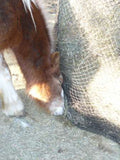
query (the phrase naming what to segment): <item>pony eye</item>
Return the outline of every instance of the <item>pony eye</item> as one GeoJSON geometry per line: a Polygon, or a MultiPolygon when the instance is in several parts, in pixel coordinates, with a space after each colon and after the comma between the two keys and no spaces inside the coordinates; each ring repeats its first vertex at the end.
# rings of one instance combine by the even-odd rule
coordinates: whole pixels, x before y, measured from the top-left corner
{"type": "Polygon", "coordinates": [[[60,78],[59,80],[60,84],[62,84],[62,80],[60,78]]]}
{"type": "Polygon", "coordinates": [[[63,82],[63,76],[61,75],[60,74],[59,79],[60,84],[64,83],[63,82]]]}

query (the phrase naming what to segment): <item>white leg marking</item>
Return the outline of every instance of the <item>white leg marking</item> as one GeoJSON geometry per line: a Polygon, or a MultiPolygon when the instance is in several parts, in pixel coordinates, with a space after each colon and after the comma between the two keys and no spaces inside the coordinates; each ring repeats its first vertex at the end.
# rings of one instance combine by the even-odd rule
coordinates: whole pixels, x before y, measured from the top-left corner
{"type": "Polygon", "coordinates": [[[6,63],[2,55],[0,55],[0,91],[2,96],[3,106],[3,111],[6,115],[13,116],[15,115],[18,116],[23,114],[23,110],[24,108],[23,104],[16,91],[15,90],[14,85],[13,87],[11,76],[7,65],[6,64],[6,63]]]}

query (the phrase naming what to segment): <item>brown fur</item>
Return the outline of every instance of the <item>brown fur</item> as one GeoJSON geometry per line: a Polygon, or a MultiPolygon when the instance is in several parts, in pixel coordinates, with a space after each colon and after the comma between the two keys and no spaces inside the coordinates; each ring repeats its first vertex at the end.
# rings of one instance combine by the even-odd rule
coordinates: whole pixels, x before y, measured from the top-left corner
{"type": "Polygon", "coordinates": [[[21,0],[3,0],[5,1],[0,0],[1,3],[0,8],[0,50],[6,49],[7,48],[11,48],[14,52],[21,69],[26,80],[27,86],[27,90],[33,97],[41,102],[48,104],[55,98],[60,98],[61,90],[61,85],[59,81],[60,74],[59,65],[59,55],[60,54],[56,53],[51,54],[50,52],[51,48],[51,44],[50,39],[43,16],[40,9],[38,8],[33,4],[32,5],[32,11],[36,26],[36,31],[30,13],[25,11],[23,4],[21,0]],[[42,96],[46,97],[46,101],[42,100],[42,96]],[[34,92],[31,91],[33,88],[34,92]]]}

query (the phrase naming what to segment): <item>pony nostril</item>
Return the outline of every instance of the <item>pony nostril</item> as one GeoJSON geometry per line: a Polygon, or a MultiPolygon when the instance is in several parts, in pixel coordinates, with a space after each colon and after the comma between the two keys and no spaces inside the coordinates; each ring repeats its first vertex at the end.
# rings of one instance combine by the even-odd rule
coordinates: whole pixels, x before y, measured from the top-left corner
{"type": "Polygon", "coordinates": [[[64,109],[64,107],[62,106],[57,108],[56,109],[53,113],[53,115],[63,115],[64,109]]]}
{"type": "Polygon", "coordinates": [[[53,101],[49,107],[49,112],[50,110],[51,114],[56,115],[62,115],[64,112],[64,105],[63,101],[61,101],[58,99],[57,99],[53,101]]]}

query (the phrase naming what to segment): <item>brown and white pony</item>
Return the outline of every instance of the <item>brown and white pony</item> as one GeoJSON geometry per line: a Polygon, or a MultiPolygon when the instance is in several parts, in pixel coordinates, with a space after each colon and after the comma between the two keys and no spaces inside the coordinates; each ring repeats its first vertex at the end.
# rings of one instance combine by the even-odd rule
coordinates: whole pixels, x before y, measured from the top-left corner
{"type": "MultiPolygon", "coordinates": [[[[48,109],[51,113],[55,115],[59,115],[63,114],[64,105],[63,100],[63,91],[61,86],[61,82],[62,78],[60,73],[59,64],[59,53],[51,53],[52,47],[51,34],[47,26],[46,21],[46,17],[44,17],[44,12],[41,0],[4,0],[0,2],[0,47],[1,53],[5,50],[4,49],[8,48],[12,49],[20,66],[22,72],[25,78],[27,86],[26,86],[28,94],[37,100],[40,104],[42,106],[48,109]]],[[[11,77],[10,73],[2,54],[0,56],[0,89],[3,101],[3,112],[7,115],[21,115],[24,109],[23,104],[16,92],[12,84],[11,77]]]]}

